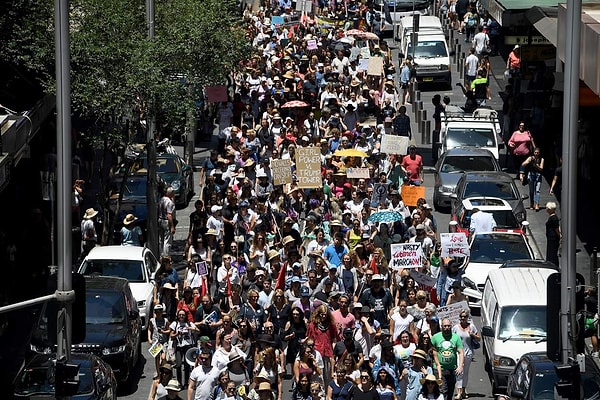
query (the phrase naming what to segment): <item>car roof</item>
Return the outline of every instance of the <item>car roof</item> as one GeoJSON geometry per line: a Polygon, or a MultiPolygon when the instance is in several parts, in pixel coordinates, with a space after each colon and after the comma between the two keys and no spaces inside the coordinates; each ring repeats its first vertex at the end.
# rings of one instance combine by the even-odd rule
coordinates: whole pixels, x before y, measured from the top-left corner
{"type": "Polygon", "coordinates": [[[454,147],[447,150],[442,157],[453,156],[487,156],[491,157],[495,159],[495,157],[492,152],[485,148],[470,146],[465,146],[461,147],[454,147]]]}
{"type": "MultiPolygon", "coordinates": [[[[26,363],[26,368],[33,368],[46,366],[49,361],[54,361],[57,357],[57,353],[35,353],[26,363]]],[[[89,364],[93,361],[101,361],[102,359],[98,356],[91,353],[81,353],[71,352],[71,361],[78,364],[83,363],[89,364]]]]}
{"type": "Polygon", "coordinates": [[[106,260],[143,260],[146,253],[150,251],[148,248],[139,246],[130,246],[113,245],[109,246],[98,246],[93,248],[86,257],[85,260],[97,260],[101,259],[106,260]]]}
{"type": "Polygon", "coordinates": [[[86,290],[108,290],[120,292],[124,290],[125,287],[128,287],[129,283],[127,279],[118,277],[110,276],[100,276],[92,275],[85,277],[86,281],[86,290]]]}
{"type": "Polygon", "coordinates": [[[533,306],[540,305],[546,306],[547,287],[546,282],[549,276],[556,271],[545,268],[503,268],[501,269],[495,269],[489,272],[487,280],[494,281],[493,288],[496,293],[496,298],[502,302],[501,307],[508,306],[520,306],[525,304],[533,306]]]}
{"type": "Polygon", "coordinates": [[[500,268],[545,268],[554,270],[558,271],[558,266],[548,261],[544,260],[533,260],[526,259],[522,260],[514,260],[508,261],[501,265],[500,268]]]}
{"type": "Polygon", "coordinates": [[[506,200],[494,197],[471,197],[462,200],[462,203],[465,209],[470,210],[474,208],[478,208],[482,211],[491,210],[508,210],[512,211],[512,206],[506,200]]]}
{"type": "Polygon", "coordinates": [[[503,182],[507,181],[513,183],[513,177],[505,172],[501,171],[487,171],[483,172],[479,171],[475,171],[473,172],[465,172],[461,178],[465,180],[470,182],[475,181],[499,181],[503,182]]]}

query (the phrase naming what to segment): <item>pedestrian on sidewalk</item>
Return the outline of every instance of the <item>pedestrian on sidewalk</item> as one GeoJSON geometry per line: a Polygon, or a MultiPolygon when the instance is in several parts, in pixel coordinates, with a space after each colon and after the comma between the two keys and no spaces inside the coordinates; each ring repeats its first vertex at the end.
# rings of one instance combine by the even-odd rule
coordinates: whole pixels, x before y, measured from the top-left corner
{"type": "Polygon", "coordinates": [[[529,187],[530,209],[535,209],[537,213],[539,210],[539,206],[540,192],[542,180],[542,175],[544,167],[544,159],[541,155],[541,148],[535,148],[532,155],[528,156],[521,166],[520,171],[520,177],[523,183],[528,183],[529,187]]]}
{"type": "Polygon", "coordinates": [[[548,213],[549,217],[546,223],[546,235],[547,241],[546,260],[553,263],[558,266],[559,262],[558,254],[562,241],[562,237],[560,225],[560,220],[556,214],[557,206],[555,202],[548,202],[546,205],[546,212],[548,213]]]}
{"type": "Polygon", "coordinates": [[[479,58],[475,54],[475,48],[469,48],[469,54],[465,60],[465,82],[466,90],[472,90],[471,84],[477,77],[477,73],[479,62],[479,58]]]}
{"type": "Polygon", "coordinates": [[[88,208],[85,213],[82,220],[81,225],[81,232],[83,241],[81,259],[85,258],[90,251],[96,246],[98,238],[95,225],[95,218],[99,212],[93,208],[88,208]]]}
{"type": "MultiPolygon", "coordinates": [[[[513,132],[508,142],[509,149],[512,153],[514,166],[517,171],[520,171],[521,166],[528,157],[532,155],[534,147],[536,148],[533,138],[529,130],[526,130],[524,121],[521,121],[517,130],[513,132]]],[[[516,179],[520,179],[520,175],[518,174],[516,179]]]]}
{"type": "Polygon", "coordinates": [[[170,185],[165,191],[165,192],[159,203],[159,250],[162,255],[169,255],[173,240],[176,225],[175,204],[173,200],[174,196],[174,190],[170,185]]]}

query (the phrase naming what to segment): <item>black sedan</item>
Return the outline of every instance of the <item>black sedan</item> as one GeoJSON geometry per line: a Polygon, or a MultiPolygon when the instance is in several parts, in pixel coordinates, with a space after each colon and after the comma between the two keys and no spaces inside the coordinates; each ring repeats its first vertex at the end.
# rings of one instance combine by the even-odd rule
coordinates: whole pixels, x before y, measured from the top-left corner
{"type": "MultiPolygon", "coordinates": [[[[71,362],[80,365],[78,375],[79,386],[76,395],[71,396],[72,399],[100,399],[104,400],[117,398],[117,382],[110,366],[99,357],[92,354],[79,354],[73,353],[71,362]]],[[[27,361],[17,375],[14,384],[14,398],[55,398],[55,365],[56,353],[36,354],[27,361]]]]}
{"type": "MultiPolygon", "coordinates": [[[[554,366],[559,364],[549,359],[545,353],[527,353],[521,357],[512,373],[509,375],[506,395],[498,395],[497,400],[515,399],[538,400],[551,400],[556,399],[554,385],[557,381],[557,377],[554,366]]],[[[600,371],[591,357],[585,356],[585,372],[581,372],[581,378],[580,393],[583,399],[596,399],[600,397],[600,371]]]]}

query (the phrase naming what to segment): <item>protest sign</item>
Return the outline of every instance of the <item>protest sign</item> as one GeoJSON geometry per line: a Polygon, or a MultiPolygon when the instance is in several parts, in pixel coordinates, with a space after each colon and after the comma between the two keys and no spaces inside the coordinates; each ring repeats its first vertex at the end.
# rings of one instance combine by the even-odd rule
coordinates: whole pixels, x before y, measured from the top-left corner
{"type": "Polygon", "coordinates": [[[381,143],[381,152],[388,154],[398,154],[405,155],[409,152],[407,150],[409,143],[409,138],[405,136],[400,136],[385,134],[383,133],[381,143]]]}
{"type": "Polygon", "coordinates": [[[313,188],[322,187],[321,164],[321,156],[319,147],[312,146],[310,147],[300,147],[296,149],[296,172],[299,188],[313,188]]]}
{"type": "Polygon", "coordinates": [[[417,200],[420,198],[425,198],[426,189],[424,186],[402,185],[400,189],[401,195],[403,201],[406,206],[417,207],[417,200]]]}
{"type": "Polygon", "coordinates": [[[152,358],[155,358],[162,350],[163,352],[163,344],[157,341],[152,344],[152,345],[148,350],[148,351],[152,358]]]}
{"type": "Polygon", "coordinates": [[[369,63],[367,71],[367,75],[376,76],[381,76],[383,73],[383,57],[372,57],[370,58],[369,59],[369,63]]]}
{"type": "Polygon", "coordinates": [[[361,178],[368,179],[370,178],[369,169],[367,168],[348,168],[347,167],[346,172],[348,178],[356,178],[360,179],[361,178]]]}
{"type": "Polygon", "coordinates": [[[459,323],[460,319],[459,317],[461,312],[464,310],[469,310],[468,302],[464,301],[445,306],[437,308],[437,315],[441,325],[442,319],[448,318],[451,322],[452,325],[459,323]]]}
{"type": "Polygon", "coordinates": [[[441,257],[466,257],[470,255],[470,250],[468,242],[468,238],[464,232],[458,232],[454,233],[440,233],[441,253],[441,257]]]}
{"type": "Polygon", "coordinates": [[[272,26],[283,25],[285,21],[283,16],[278,16],[275,15],[271,16],[271,22],[272,26]]]}
{"type": "Polygon", "coordinates": [[[288,159],[271,159],[270,162],[270,167],[272,172],[273,182],[274,186],[285,184],[291,184],[292,182],[291,161],[288,159]]]}
{"type": "Polygon", "coordinates": [[[418,268],[422,267],[422,262],[423,252],[421,243],[400,243],[396,244],[391,244],[391,256],[390,265],[392,269],[397,270],[401,268],[418,268]]]}
{"type": "Polygon", "coordinates": [[[228,101],[228,97],[227,90],[226,86],[219,85],[217,86],[206,86],[205,89],[206,96],[209,103],[213,103],[224,102],[228,101]]]}
{"type": "Polygon", "coordinates": [[[375,183],[373,186],[373,192],[371,200],[371,206],[374,207],[378,207],[380,203],[385,203],[387,198],[388,186],[388,184],[384,183],[375,183]]]}
{"type": "Polygon", "coordinates": [[[203,261],[201,262],[196,262],[195,264],[197,273],[202,276],[204,276],[208,275],[208,269],[206,264],[207,263],[203,261]]]}
{"type": "Polygon", "coordinates": [[[357,69],[365,71],[368,69],[369,59],[367,58],[360,58],[358,64],[357,69]]]}
{"type": "Polygon", "coordinates": [[[422,286],[429,287],[436,287],[437,283],[437,279],[428,275],[422,273],[414,269],[410,269],[410,275],[414,280],[417,283],[422,286]]]}
{"type": "MultiPolygon", "coordinates": [[[[370,56],[370,51],[369,47],[362,47],[360,50],[360,55],[361,59],[369,59],[371,55],[370,56]]],[[[368,62],[367,65],[368,67],[368,62]]]]}
{"type": "Polygon", "coordinates": [[[307,41],[307,46],[308,50],[316,50],[317,48],[317,41],[314,39],[307,41]]]}

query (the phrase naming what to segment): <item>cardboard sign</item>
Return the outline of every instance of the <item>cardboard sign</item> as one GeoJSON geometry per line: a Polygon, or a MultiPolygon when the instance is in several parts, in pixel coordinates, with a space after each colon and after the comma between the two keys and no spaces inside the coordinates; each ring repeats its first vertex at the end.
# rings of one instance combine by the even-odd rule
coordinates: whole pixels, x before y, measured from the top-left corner
{"type": "Polygon", "coordinates": [[[301,188],[313,188],[322,187],[321,164],[321,153],[319,147],[312,146],[304,148],[300,147],[296,149],[296,171],[298,187],[301,188]]]}
{"type": "Polygon", "coordinates": [[[396,244],[391,244],[391,256],[390,265],[392,269],[397,270],[403,268],[418,268],[422,267],[422,262],[423,252],[421,243],[400,243],[396,244]]]}
{"type": "MultiPolygon", "coordinates": [[[[383,72],[383,58],[381,57],[373,57],[369,58],[369,63],[367,71],[367,75],[376,76],[382,76],[383,72]]],[[[362,56],[362,51],[361,54],[362,56]]]]}
{"type": "Polygon", "coordinates": [[[371,200],[371,203],[372,207],[378,207],[380,203],[385,203],[387,199],[388,188],[388,184],[384,183],[375,183],[373,186],[373,192],[371,200]]]}
{"type": "Polygon", "coordinates": [[[347,167],[346,172],[348,178],[355,178],[359,179],[363,178],[365,179],[369,179],[370,177],[369,169],[367,168],[348,168],[347,167]]]}
{"type": "Polygon", "coordinates": [[[460,320],[460,313],[464,310],[469,310],[468,302],[464,301],[445,306],[437,308],[437,314],[440,324],[443,319],[447,318],[451,321],[452,325],[458,324],[460,320]]]}
{"type": "Polygon", "coordinates": [[[403,202],[406,206],[417,207],[417,200],[420,198],[425,198],[426,187],[420,186],[402,185],[400,189],[401,194],[403,202]]]}
{"type": "Polygon", "coordinates": [[[292,183],[291,160],[287,159],[272,159],[270,162],[271,172],[272,170],[273,184],[274,186],[292,183]]]}
{"type": "Polygon", "coordinates": [[[317,41],[314,39],[307,41],[307,48],[310,50],[316,50],[317,48],[317,41]]]}
{"type": "Polygon", "coordinates": [[[206,86],[205,89],[206,96],[209,103],[213,103],[224,102],[228,101],[228,97],[227,90],[226,86],[220,85],[218,86],[206,86]]]}
{"type": "Polygon", "coordinates": [[[441,257],[466,257],[470,255],[470,250],[467,235],[463,232],[458,232],[454,233],[440,233],[441,253],[441,257]]]}
{"type": "Polygon", "coordinates": [[[388,154],[399,154],[404,155],[408,154],[407,149],[409,145],[409,138],[405,136],[399,136],[386,134],[382,134],[381,147],[380,152],[388,154]]]}
{"type": "Polygon", "coordinates": [[[437,279],[431,276],[422,273],[414,269],[410,269],[410,275],[414,280],[417,283],[421,286],[432,288],[436,287],[437,283],[437,279]]]}

